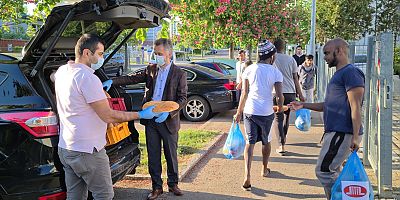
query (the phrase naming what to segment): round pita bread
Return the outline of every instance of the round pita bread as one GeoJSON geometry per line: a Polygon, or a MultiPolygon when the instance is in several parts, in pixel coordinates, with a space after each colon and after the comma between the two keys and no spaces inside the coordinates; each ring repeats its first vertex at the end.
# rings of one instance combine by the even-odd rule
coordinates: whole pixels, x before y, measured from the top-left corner
{"type": "Polygon", "coordinates": [[[143,109],[154,105],[156,107],[153,110],[153,112],[159,113],[162,112],[171,112],[179,109],[179,104],[173,101],[152,101],[145,103],[142,108],[143,109]]]}

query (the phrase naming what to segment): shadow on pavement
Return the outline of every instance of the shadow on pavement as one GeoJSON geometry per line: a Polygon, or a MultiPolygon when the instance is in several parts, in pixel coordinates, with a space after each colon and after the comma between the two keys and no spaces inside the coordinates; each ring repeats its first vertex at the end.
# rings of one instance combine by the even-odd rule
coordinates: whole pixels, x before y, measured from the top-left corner
{"type": "Polygon", "coordinates": [[[274,195],[282,197],[283,200],[285,196],[287,198],[300,199],[321,198],[325,198],[325,195],[321,194],[298,194],[281,192],[275,191],[271,191],[258,188],[254,187],[252,187],[252,191],[251,192],[256,195],[259,196],[263,197],[268,198],[268,194],[274,195]]]}
{"type": "MultiPolygon", "coordinates": [[[[200,192],[195,192],[183,191],[184,195],[179,197],[173,195],[173,194],[164,191],[164,194],[163,194],[157,199],[162,200],[174,199],[181,200],[197,200],[195,199],[202,200],[223,200],[227,199],[234,200],[251,200],[251,198],[239,197],[230,196],[226,195],[215,194],[200,192]]],[[[114,192],[115,194],[114,199],[119,200],[143,199],[146,199],[147,196],[150,191],[149,189],[129,188],[122,188],[114,187],[114,192]]]]}
{"type": "Polygon", "coordinates": [[[277,171],[274,170],[276,169],[271,169],[271,174],[268,175],[268,178],[280,179],[295,180],[303,181],[302,182],[298,184],[302,185],[306,185],[310,186],[321,187],[321,186],[318,180],[316,179],[298,178],[299,177],[288,176],[277,171]]]}
{"type": "Polygon", "coordinates": [[[316,143],[288,143],[285,145],[290,146],[297,146],[310,147],[320,148],[318,149],[322,148],[316,143]]]}
{"type": "MultiPolygon", "coordinates": [[[[288,163],[307,164],[316,164],[318,156],[311,156],[309,157],[314,157],[315,159],[297,158],[286,156],[283,156],[279,157],[270,157],[270,162],[275,162],[288,163]]],[[[226,159],[224,155],[222,154],[216,154],[211,157],[213,158],[226,159]]],[[[262,162],[262,156],[253,156],[253,161],[257,161],[262,162]]],[[[234,160],[244,160],[243,156],[240,157],[234,160]]],[[[207,162],[209,160],[208,158],[207,162]]]]}

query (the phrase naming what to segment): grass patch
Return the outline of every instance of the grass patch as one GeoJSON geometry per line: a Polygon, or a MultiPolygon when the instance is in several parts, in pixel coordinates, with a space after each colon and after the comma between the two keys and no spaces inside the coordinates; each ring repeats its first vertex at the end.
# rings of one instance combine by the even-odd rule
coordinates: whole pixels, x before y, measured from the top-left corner
{"type": "MultiPolygon", "coordinates": [[[[194,130],[188,130],[183,130],[179,132],[178,147],[178,161],[179,171],[186,168],[191,156],[196,153],[208,144],[215,136],[220,133],[214,131],[194,130]]],[[[136,169],[136,174],[148,174],[148,157],[146,145],[145,135],[144,131],[139,131],[139,139],[141,154],[141,161],[140,165],[136,169]]],[[[162,151],[161,159],[162,157],[163,175],[166,171],[166,160],[162,151]]]]}

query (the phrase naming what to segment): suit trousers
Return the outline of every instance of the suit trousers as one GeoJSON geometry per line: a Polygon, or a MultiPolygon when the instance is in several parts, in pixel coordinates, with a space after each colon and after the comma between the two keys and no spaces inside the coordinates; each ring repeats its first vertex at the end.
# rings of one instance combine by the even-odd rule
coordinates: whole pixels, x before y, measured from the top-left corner
{"type": "Polygon", "coordinates": [[[178,133],[171,133],[166,126],[165,122],[161,123],[155,122],[153,118],[152,120],[148,120],[146,127],[145,125],[146,141],[148,156],[148,168],[152,181],[152,189],[162,189],[163,182],[161,176],[162,172],[161,153],[161,143],[163,147],[164,154],[167,164],[167,177],[168,175],[167,183],[170,188],[178,184],[178,162],[177,157],[178,137],[178,133]]]}

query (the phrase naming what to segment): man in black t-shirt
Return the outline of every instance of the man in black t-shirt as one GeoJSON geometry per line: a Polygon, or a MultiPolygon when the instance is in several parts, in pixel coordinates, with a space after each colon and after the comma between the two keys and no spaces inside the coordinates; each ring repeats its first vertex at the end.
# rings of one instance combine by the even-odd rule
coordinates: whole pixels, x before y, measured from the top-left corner
{"type": "Polygon", "coordinates": [[[304,63],[305,59],[305,56],[302,51],[302,46],[298,45],[296,48],[296,52],[293,56],[293,57],[296,61],[298,67],[299,66],[304,63]]]}

